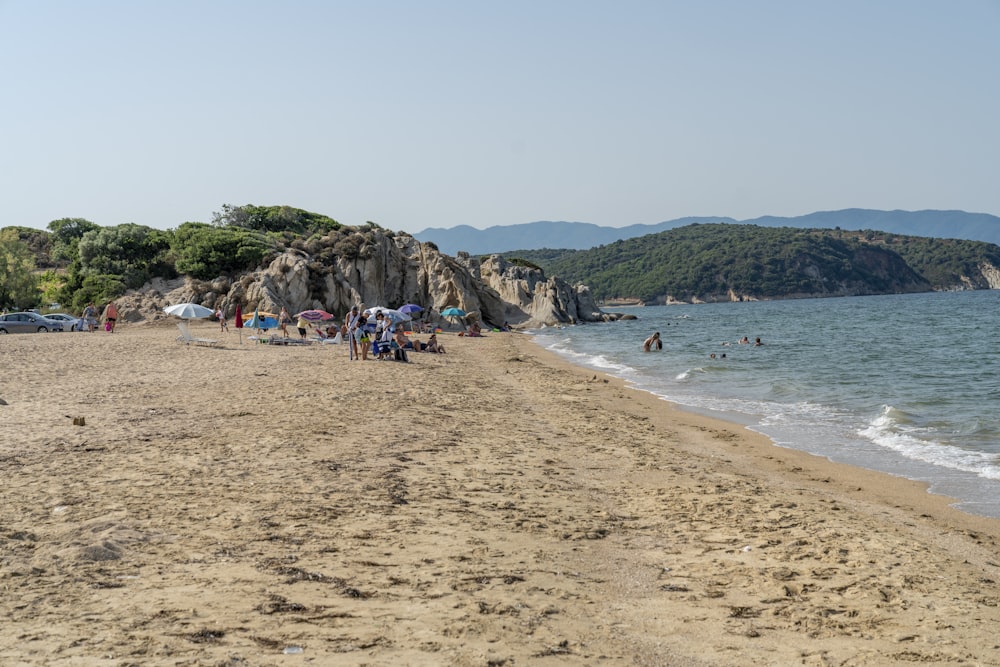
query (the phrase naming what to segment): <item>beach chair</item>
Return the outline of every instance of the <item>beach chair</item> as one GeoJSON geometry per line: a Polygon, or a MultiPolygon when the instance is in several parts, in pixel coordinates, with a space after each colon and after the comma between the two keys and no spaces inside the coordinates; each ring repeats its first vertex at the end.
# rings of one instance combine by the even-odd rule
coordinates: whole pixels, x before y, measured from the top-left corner
{"type": "Polygon", "coordinates": [[[180,331],[181,335],[177,337],[177,340],[189,345],[192,344],[210,346],[217,344],[218,341],[210,339],[194,337],[191,333],[188,321],[177,322],[177,326],[180,331]]]}
{"type": "Polygon", "coordinates": [[[341,332],[337,331],[336,335],[333,337],[318,335],[311,339],[321,344],[340,344],[343,342],[341,332]]]}

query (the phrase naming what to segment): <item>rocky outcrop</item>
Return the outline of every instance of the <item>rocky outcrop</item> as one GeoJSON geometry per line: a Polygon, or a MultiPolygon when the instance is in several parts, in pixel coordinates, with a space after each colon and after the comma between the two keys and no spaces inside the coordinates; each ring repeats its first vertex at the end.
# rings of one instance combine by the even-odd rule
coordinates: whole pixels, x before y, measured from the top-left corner
{"type": "Polygon", "coordinates": [[[256,308],[273,313],[284,307],[291,313],[316,307],[341,316],[354,305],[397,307],[409,302],[425,307],[426,318],[445,327],[455,324],[440,316],[440,311],[452,306],[474,314],[487,326],[498,326],[506,322],[520,328],[615,319],[600,310],[585,285],[572,286],[556,277],[548,277],[538,269],[514,265],[496,255],[481,261],[462,253],[457,259],[441,253],[431,244],[421,243],[409,235],[374,228],[358,230],[347,236],[341,230],[325,238],[301,243],[272,255],[263,267],[234,278],[221,277],[212,281],[193,280],[155,281],[121,299],[123,316],[133,321],[163,317],[162,308],[172,303],[191,302],[222,309],[231,317],[238,302],[245,312],[256,308]]]}
{"type": "Polygon", "coordinates": [[[984,263],[980,265],[980,272],[989,289],[1000,289],[1000,269],[997,267],[989,263],[984,263]]]}
{"type": "Polygon", "coordinates": [[[978,265],[978,273],[970,276],[960,276],[961,285],[955,288],[974,290],[983,289],[1000,289],[1000,269],[988,262],[983,262],[978,265]]]}
{"type": "Polygon", "coordinates": [[[587,287],[583,285],[572,286],[555,277],[547,277],[539,269],[509,262],[499,255],[493,255],[480,262],[461,252],[458,259],[464,262],[471,273],[500,298],[504,311],[503,321],[519,322],[528,327],[561,323],[593,322],[607,320],[608,316],[600,310],[587,287]]]}

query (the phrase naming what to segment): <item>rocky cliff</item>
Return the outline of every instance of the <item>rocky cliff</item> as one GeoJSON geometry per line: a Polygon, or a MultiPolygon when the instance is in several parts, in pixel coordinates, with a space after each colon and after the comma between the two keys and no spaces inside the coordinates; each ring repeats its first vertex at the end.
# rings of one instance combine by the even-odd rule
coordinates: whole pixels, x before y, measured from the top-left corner
{"type": "Polygon", "coordinates": [[[242,275],[206,281],[184,278],[172,281],[156,280],[120,299],[122,316],[131,321],[160,319],[163,306],[190,301],[212,308],[221,307],[231,317],[238,302],[245,312],[256,308],[277,313],[283,306],[293,313],[317,307],[342,317],[353,305],[397,307],[409,302],[425,307],[425,318],[446,327],[451,323],[439,315],[444,308],[455,307],[476,315],[486,326],[498,326],[506,322],[518,328],[616,319],[600,311],[586,286],[572,286],[556,277],[546,277],[541,270],[513,265],[497,255],[481,260],[462,253],[457,259],[437,251],[433,244],[419,242],[410,235],[376,228],[346,232],[340,230],[323,238],[300,242],[271,255],[262,267],[242,275]]]}

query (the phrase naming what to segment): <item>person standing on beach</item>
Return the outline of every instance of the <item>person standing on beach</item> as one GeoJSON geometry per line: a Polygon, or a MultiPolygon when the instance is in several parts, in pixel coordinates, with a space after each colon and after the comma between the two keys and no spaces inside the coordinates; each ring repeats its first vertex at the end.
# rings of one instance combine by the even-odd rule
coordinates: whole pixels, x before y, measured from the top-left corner
{"type": "Polygon", "coordinates": [[[309,326],[309,321],[300,315],[296,325],[301,339],[306,339],[309,326]]]}
{"type": "Polygon", "coordinates": [[[288,338],[289,334],[287,329],[287,325],[291,323],[291,319],[287,309],[283,306],[280,312],[279,317],[279,328],[283,333],[283,337],[288,338]]]}
{"type": "Polygon", "coordinates": [[[89,302],[85,308],[83,314],[83,318],[89,332],[93,333],[97,325],[97,310],[95,305],[93,302],[89,302]]]}
{"type": "Polygon", "coordinates": [[[106,329],[109,333],[114,333],[118,316],[117,308],[113,301],[109,301],[104,312],[104,317],[106,329]]]}
{"type": "Polygon", "coordinates": [[[650,352],[654,347],[658,350],[662,350],[662,341],[660,337],[660,332],[657,331],[651,336],[644,341],[643,346],[643,350],[646,352],[650,352]]]}
{"type": "Polygon", "coordinates": [[[357,327],[359,316],[359,308],[354,305],[345,318],[345,335],[349,343],[349,355],[350,360],[356,360],[359,358],[358,351],[358,344],[357,327]]]}
{"type": "Polygon", "coordinates": [[[228,332],[228,323],[221,305],[217,309],[215,314],[220,324],[220,332],[228,332]]]}
{"type": "Polygon", "coordinates": [[[358,317],[356,330],[358,346],[360,350],[361,360],[367,360],[371,344],[369,333],[366,328],[367,326],[367,317],[363,314],[358,317]]]}

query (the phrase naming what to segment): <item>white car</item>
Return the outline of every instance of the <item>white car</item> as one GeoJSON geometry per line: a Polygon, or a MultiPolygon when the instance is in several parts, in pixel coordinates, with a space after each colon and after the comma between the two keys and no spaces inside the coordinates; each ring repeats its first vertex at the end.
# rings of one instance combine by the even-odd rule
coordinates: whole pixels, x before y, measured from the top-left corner
{"type": "Polygon", "coordinates": [[[70,331],[82,331],[86,329],[86,324],[84,320],[64,313],[45,314],[46,319],[61,321],[65,330],[70,331]]]}

